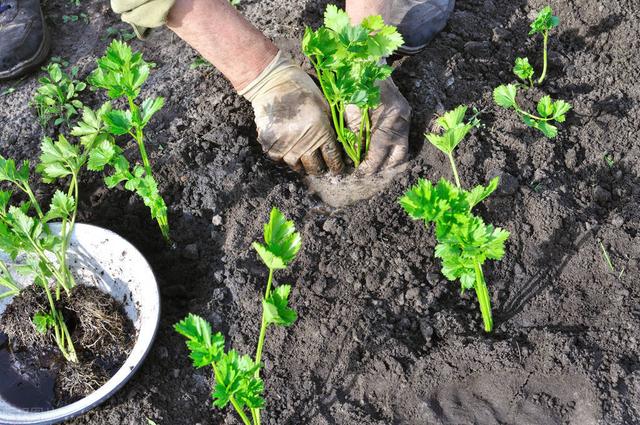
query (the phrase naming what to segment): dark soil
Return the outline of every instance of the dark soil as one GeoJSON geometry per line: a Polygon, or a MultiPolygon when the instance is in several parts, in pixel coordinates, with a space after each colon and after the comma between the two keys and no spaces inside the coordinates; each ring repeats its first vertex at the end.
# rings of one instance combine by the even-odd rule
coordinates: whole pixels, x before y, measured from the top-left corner
{"type": "Polygon", "coordinates": [[[43,293],[32,286],[26,288],[12,300],[0,318],[0,335],[4,334],[9,341],[1,347],[3,359],[0,372],[3,382],[2,397],[18,388],[10,382],[22,375],[23,379],[18,387],[32,386],[34,390],[30,395],[30,400],[15,400],[20,403],[33,403],[38,399],[35,407],[64,406],[85,396],[96,390],[112,377],[123,364],[131,350],[135,337],[135,329],[120,304],[108,295],[93,287],[78,285],[73,290],[70,298],[63,297],[56,307],[62,311],[73,341],[79,361],[75,363],[66,362],[60,354],[51,331],[43,335],[36,332],[31,319],[37,312],[48,311],[48,303],[43,293]],[[49,388],[48,392],[42,388],[49,388]]]}
{"type": "MultiPolygon", "coordinates": [[[[528,55],[539,71],[541,40],[528,38],[528,22],[545,3],[540,0],[460,0],[446,30],[420,55],[398,62],[394,79],[413,107],[410,164],[381,194],[351,207],[333,210],[307,194],[300,177],[265,159],[256,141],[250,105],[235,94],[221,75],[211,68],[189,69],[196,53],[166,30],[157,31],[150,39],[131,43],[157,64],[144,93],[167,97],[166,105],[149,126],[149,148],[169,208],[174,247],[166,246],[143,204],[127,190],[105,190],[97,174],[83,176],[82,220],[112,229],[134,243],[149,258],[159,280],[163,298],[163,317],[157,341],[146,363],[133,380],[110,401],[69,424],[145,424],[148,417],[160,424],[236,424],[234,413],[211,408],[211,371],[192,369],[182,339],[170,326],[191,311],[205,316],[239,352],[254,353],[266,274],[251,248],[272,205],[282,208],[303,233],[304,247],[290,271],[278,274],[278,280],[293,284],[292,302],[300,317],[292,328],[270,330],[264,354],[267,408],[263,415],[266,424],[605,424],[640,424],[640,288],[638,284],[640,176],[640,93],[637,82],[640,18],[636,0],[551,1],[562,22],[551,38],[550,75],[542,90],[575,106],[553,142],[525,126],[510,112],[497,108],[490,99],[493,87],[513,80],[511,69],[516,56],[528,55]],[[410,221],[395,200],[419,177],[450,177],[449,166],[441,154],[422,140],[435,115],[463,103],[483,109],[484,129],[475,132],[459,147],[458,160],[464,185],[484,184],[495,174],[504,176],[500,192],[477,209],[486,220],[511,232],[504,261],[487,263],[486,276],[492,293],[496,332],[484,335],[474,294],[458,296],[459,286],[444,280],[433,254],[434,236],[420,223],[410,221]],[[599,240],[613,259],[613,273],[603,259],[599,240]]],[[[79,66],[82,78],[89,73],[109,41],[102,39],[108,26],[122,26],[103,1],[84,1],[78,8],[63,0],[51,0],[45,8],[53,28],[53,53],[79,66]],[[62,24],[62,15],[87,12],[91,23],[62,24]]],[[[303,63],[298,47],[305,25],[318,26],[326,1],[242,0],[239,10],[303,63]]],[[[42,131],[28,102],[37,84],[35,75],[15,84],[16,92],[0,97],[2,154],[35,160],[42,131]]],[[[97,106],[94,93],[84,99],[97,106]]]]}

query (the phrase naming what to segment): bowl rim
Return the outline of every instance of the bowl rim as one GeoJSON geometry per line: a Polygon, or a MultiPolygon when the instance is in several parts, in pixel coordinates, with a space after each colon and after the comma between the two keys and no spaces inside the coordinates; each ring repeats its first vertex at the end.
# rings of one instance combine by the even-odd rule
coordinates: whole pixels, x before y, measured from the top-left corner
{"type": "MultiPolygon", "coordinates": [[[[76,223],[73,230],[73,235],[79,232],[101,233],[111,240],[115,239],[127,246],[131,253],[136,256],[139,267],[148,273],[148,282],[149,288],[145,288],[145,302],[153,303],[156,307],[152,319],[146,322],[146,327],[153,326],[150,333],[147,329],[143,340],[139,331],[131,352],[120,369],[102,386],[87,396],[75,402],[59,408],[45,411],[31,411],[25,410],[17,412],[4,412],[0,409],[0,423],[10,425],[46,425],[58,423],[80,415],[96,407],[107,400],[120,390],[133,376],[143,363],[152,348],[159,326],[160,318],[160,295],[156,277],[149,263],[140,251],[126,239],[111,230],[95,225],[83,223],[76,223]],[[141,343],[145,346],[140,349],[141,343]]],[[[51,223],[50,227],[55,230],[59,223],[51,223]]]]}

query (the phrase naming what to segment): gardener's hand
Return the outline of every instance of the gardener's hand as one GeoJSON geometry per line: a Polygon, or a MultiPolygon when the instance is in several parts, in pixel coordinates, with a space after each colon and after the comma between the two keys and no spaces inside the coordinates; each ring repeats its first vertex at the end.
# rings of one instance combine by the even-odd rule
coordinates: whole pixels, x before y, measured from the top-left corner
{"type": "Polygon", "coordinates": [[[296,171],[317,175],[329,169],[333,173],[342,173],[344,166],[340,149],[336,141],[329,117],[328,105],[312,79],[298,66],[279,52],[272,63],[251,83],[239,93],[251,102],[255,113],[255,120],[258,132],[258,139],[267,155],[277,161],[283,161],[296,171]]]}
{"type": "MultiPolygon", "coordinates": [[[[411,115],[411,107],[392,80],[388,78],[380,83],[381,95],[381,105],[370,113],[372,125],[372,136],[368,153],[365,159],[359,167],[358,172],[368,175],[399,165],[406,161],[408,154],[408,143],[411,115]]],[[[356,134],[359,130],[361,119],[361,115],[357,107],[350,105],[346,108],[346,119],[349,126],[356,134]]]]}

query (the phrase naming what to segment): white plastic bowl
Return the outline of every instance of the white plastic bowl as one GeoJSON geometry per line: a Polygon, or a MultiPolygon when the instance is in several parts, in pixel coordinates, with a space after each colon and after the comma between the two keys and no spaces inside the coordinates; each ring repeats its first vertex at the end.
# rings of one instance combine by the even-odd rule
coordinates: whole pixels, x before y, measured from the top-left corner
{"type": "MultiPolygon", "coordinates": [[[[94,286],[124,303],[126,313],[133,323],[137,332],[137,338],[130,354],[123,365],[112,378],[96,391],[83,399],[63,407],[47,411],[32,412],[19,409],[11,405],[0,397],[0,423],[9,425],[18,424],[41,425],[57,423],[84,413],[105,401],[119,390],[133,375],[142,363],[150,349],[156,333],[159,322],[160,306],[159,292],[154,275],[148,263],[139,251],[123,238],[108,230],[88,224],[76,224],[71,240],[68,259],[69,266],[77,282],[94,286]]],[[[11,299],[0,300],[0,315],[4,311],[11,299]]],[[[50,224],[52,232],[59,232],[60,224],[50,224]]],[[[6,256],[0,253],[5,261],[6,256]]]]}

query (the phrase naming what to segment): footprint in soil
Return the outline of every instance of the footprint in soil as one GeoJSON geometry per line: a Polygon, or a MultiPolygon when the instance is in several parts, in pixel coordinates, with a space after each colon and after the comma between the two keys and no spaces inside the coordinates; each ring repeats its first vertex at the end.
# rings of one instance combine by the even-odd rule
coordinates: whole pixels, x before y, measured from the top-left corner
{"type": "Polygon", "coordinates": [[[484,424],[554,425],[560,423],[582,425],[597,425],[601,416],[599,404],[595,389],[587,379],[577,374],[537,375],[531,374],[527,377],[521,370],[514,373],[483,374],[470,377],[459,383],[442,386],[431,394],[424,408],[423,417],[428,424],[458,424],[467,423],[484,424]]]}

